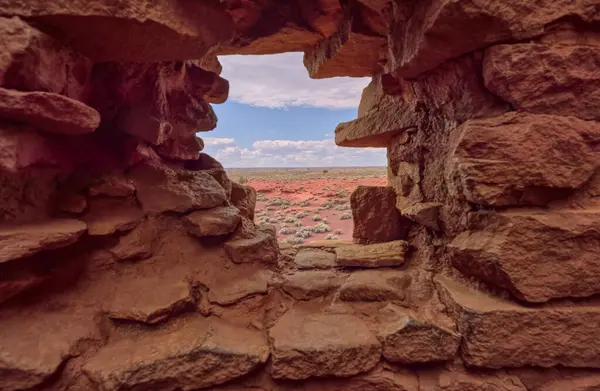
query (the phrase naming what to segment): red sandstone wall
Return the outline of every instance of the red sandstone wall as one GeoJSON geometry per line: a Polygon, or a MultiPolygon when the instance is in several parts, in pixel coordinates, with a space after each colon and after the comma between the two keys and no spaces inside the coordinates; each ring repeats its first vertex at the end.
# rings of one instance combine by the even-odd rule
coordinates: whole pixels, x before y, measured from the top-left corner
{"type": "Polygon", "coordinates": [[[588,391],[600,389],[600,305],[600,232],[597,208],[600,127],[598,123],[599,37],[600,6],[593,0],[427,1],[394,0],[227,1],[0,1],[0,390],[209,390],[588,391]],[[361,188],[352,198],[356,242],[279,249],[271,231],[253,224],[254,190],[231,182],[218,162],[202,152],[203,142],[194,133],[214,129],[217,120],[210,105],[225,102],[228,92],[216,54],[264,54],[303,50],[310,77],[373,76],[364,91],[356,120],[338,125],[335,142],[346,147],[385,147],[388,151],[389,188],[361,188]]]}

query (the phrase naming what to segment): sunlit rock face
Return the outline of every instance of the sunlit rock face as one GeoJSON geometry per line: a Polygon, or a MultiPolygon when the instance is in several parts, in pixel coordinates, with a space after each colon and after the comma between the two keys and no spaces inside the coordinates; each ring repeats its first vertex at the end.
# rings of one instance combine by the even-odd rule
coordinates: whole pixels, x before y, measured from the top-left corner
{"type": "Polygon", "coordinates": [[[594,0],[429,1],[387,0],[41,1],[0,0],[0,331],[0,390],[205,390],[334,391],[348,390],[405,391],[590,391],[600,389],[600,302],[600,239],[598,233],[600,138],[598,78],[600,71],[600,9],[594,0]],[[352,197],[355,241],[281,248],[271,230],[253,224],[257,194],[252,188],[232,182],[216,160],[202,152],[205,143],[195,134],[215,129],[217,119],[211,105],[225,102],[230,91],[216,56],[228,54],[268,54],[304,51],[304,63],[312,78],[373,77],[363,93],[356,119],[338,125],[334,137],[339,146],[387,148],[389,186],[359,188],[352,197]]]}

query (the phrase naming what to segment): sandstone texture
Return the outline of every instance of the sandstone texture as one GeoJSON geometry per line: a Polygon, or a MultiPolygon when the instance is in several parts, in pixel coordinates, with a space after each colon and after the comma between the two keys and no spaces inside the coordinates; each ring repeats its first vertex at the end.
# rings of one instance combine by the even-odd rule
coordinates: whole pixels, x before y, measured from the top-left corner
{"type": "Polygon", "coordinates": [[[307,313],[299,310],[295,310],[284,315],[270,331],[269,336],[272,342],[272,374],[274,378],[289,379],[303,379],[315,376],[348,376],[368,371],[374,367],[379,360],[381,353],[381,346],[375,337],[358,317],[347,315],[332,315],[307,313]],[[345,328],[340,328],[339,324],[344,324],[345,328]]]}
{"type": "Polygon", "coordinates": [[[276,263],[278,259],[278,250],[277,243],[274,237],[268,234],[259,232],[252,238],[247,238],[236,239],[226,242],[224,246],[225,251],[231,260],[236,263],[252,263],[256,262],[269,263],[276,263]]]}
{"type": "Polygon", "coordinates": [[[404,263],[404,257],[408,247],[407,243],[401,240],[397,240],[392,242],[363,245],[356,244],[338,247],[335,251],[337,265],[347,267],[378,268],[378,267],[399,266],[404,263]]]}
{"type": "Polygon", "coordinates": [[[335,267],[337,258],[336,254],[326,251],[314,249],[305,249],[301,250],[295,255],[294,260],[295,265],[300,269],[327,269],[335,267]]]}
{"type": "Polygon", "coordinates": [[[224,235],[233,232],[241,220],[238,209],[234,207],[217,207],[212,209],[197,211],[193,212],[185,217],[185,220],[188,224],[190,233],[199,237],[224,235]]]}
{"type": "Polygon", "coordinates": [[[509,113],[503,116],[467,122],[456,130],[456,147],[451,154],[447,176],[451,190],[473,203],[499,206],[525,204],[545,204],[553,198],[554,192],[561,189],[574,189],[583,185],[596,170],[598,163],[594,146],[600,134],[600,128],[598,123],[583,121],[576,118],[550,115],[537,115],[517,113],[509,113]]]}
{"type": "Polygon", "coordinates": [[[326,295],[336,290],[341,285],[343,278],[334,271],[300,271],[285,277],[282,286],[283,290],[298,300],[309,300],[326,295]]]}
{"type": "Polygon", "coordinates": [[[351,204],[354,223],[353,239],[358,243],[365,244],[384,242],[401,239],[406,235],[407,225],[400,215],[395,206],[396,196],[393,189],[389,187],[380,187],[358,186],[351,196],[351,204]]]}
{"type": "Polygon", "coordinates": [[[135,339],[129,339],[110,344],[98,352],[83,368],[85,374],[96,383],[106,390],[131,389],[142,387],[159,387],[166,390],[182,389],[187,390],[204,387],[213,386],[243,375],[249,372],[268,358],[269,352],[266,342],[259,334],[233,326],[218,320],[198,318],[185,324],[174,333],[162,333],[143,335],[135,339]]]}
{"type": "MultiPolygon", "coordinates": [[[[600,390],[600,226],[600,171],[600,8],[597,0],[242,0],[196,1],[0,0],[0,391],[147,390],[280,391],[594,391],[600,390]],[[359,186],[351,196],[353,242],[330,240],[278,245],[275,225],[254,223],[257,191],[230,179],[226,168],[203,150],[215,141],[208,133],[220,124],[213,106],[229,99],[231,66],[240,77],[230,88],[237,98],[251,90],[256,102],[281,98],[281,90],[300,103],[339,109],[357,106],[351,99],[357,86],[364,87],[355,117],[335,126],[335,143],[340,147],[386,149],[387,187],[359,186]],[[308,78],[328,79],[323,90],[288,76],[292,61],[304,62],[308,78]],[[238,56],[221,66],[221,56],[290,53],[279,58],[262,57],[258,66],[246,66],[238,56]]],[[[338,158],[337,152],[322,160],[335,165],[362,164],[373,155],[357,150],[338,158]]],[[[319,144],[319,151],[303,155],[311,165],[330,147],[319,144]]]]}
{"type": "Polygon", "coordinates": [[[532,308],[521,306],[516,303],[478,293],[454,281],[439,277],[436,281],[441,298],[454,314],[458,330],[462,337],[460,353],[466,364],[478,367],[493,368],[528,366],[551,367],[558,365],[569,367],[599,367],[598,354],[592,340],[594,330],[599,321],[600,313],[597,306],[592,305],[570,306],[557,306],[545,308],[532,308]]]}
{"type": "Polygon", "coordinates": [[[28,224],[11,227],[10,226],[4,227],[0,230],[0,243],[2,244],[0,252],[0,262],[5,262],[21,258],[32,255],[41,251],[54,249],[70,245],[76,241],[80,236],[86,232],[87,228],[86,224],[82,221],[67,219],[57,219],[28,224]]]}
{"type": "Polygon", "coordinates": [[[411,281],[406,272],[398,270],[366,270],[364,271],[352,272],[340,289],[340,299],[346,301],[383,301],[387,300],[400,301],[404,301],[407,297],[406,290],[411,281]]]}
{"type": "Polygon", "coordinates": [[[541,211],[527,212],[507,212],[498,215],[499,223],[479,231],[468,231],[457,236],[450,244],[453,265],[465,274],[475,276],[489,283],[508,290],[520,299],[531,302],[544,302],[554,298],[583,297],[598,293],[598,277],[593,271],[600,267],[596,264],[599,247],[598,228],[596,227],[598,216],[594,210],[564,210],[545,213],[541,211]]]}

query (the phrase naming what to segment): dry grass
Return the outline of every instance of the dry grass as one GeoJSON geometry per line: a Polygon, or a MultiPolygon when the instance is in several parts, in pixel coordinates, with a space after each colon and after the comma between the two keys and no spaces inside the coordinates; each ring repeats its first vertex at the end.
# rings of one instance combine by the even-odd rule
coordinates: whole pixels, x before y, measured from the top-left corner
{"type": "Polygon", "coordinates": [[[242,177],[244,181],[259,180],[295,180],[318,179],[325,179],[329,178],[333,179],[342,178],[360,178],[381,177],[387,175],[387,168],[383,167],[362,167],[360,168],[340,168],[318,169],[312,168],[290,169],[249,169],[239,170],[231,169],[227,170],[229,177],[236,181],[242,177]]]}

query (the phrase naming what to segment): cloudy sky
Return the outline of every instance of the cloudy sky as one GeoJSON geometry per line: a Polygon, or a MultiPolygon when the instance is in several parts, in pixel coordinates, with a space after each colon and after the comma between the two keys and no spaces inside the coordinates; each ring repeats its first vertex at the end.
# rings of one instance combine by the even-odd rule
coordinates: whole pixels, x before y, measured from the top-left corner
{"type": "Polygon", "coordinates": [[[222,76],[230,81],[230,94],[227,103],[212,106],[219,118],[217,128],[211,132],[197,134],[205,140],[205,151],[229,168],[246,167],[320,167],[343,166],[385,166],[385,149],[340,148],[334,144],[333,132],[337,123],[355,119],[362,89],[369,83],[368,79],[341,78],[318,80],[310,79],[302,63],[302,53],[289,53],[279,55],[263,56],[224,56],[219,58],[223,66],[222,76]]]}

